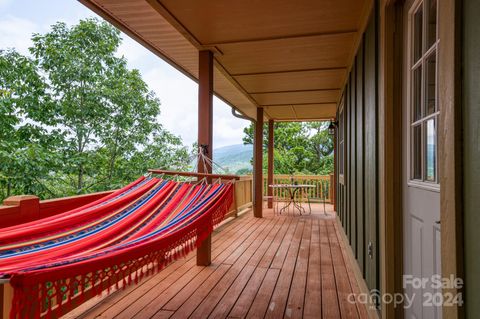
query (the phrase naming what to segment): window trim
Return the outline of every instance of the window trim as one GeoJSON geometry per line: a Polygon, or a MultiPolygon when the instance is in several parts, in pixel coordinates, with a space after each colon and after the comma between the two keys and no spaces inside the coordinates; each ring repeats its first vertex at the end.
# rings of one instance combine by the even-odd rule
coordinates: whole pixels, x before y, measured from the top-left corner
{"type": "Polygon", "coordinates": [[[439,37],[438,28],[439,24],[438,5],[438,0],[436,10],[437,21],[436,26],[436,41],[428,48],[426,48],[428,40],[427,27],[428,12],[427,3],[430,0],[417,0],[412,6],[408,13],[407,53],[407,117],[408,121],[407,136],[407,145],[406,149],[407,155],[407,185],[413,187],[421,188],[433,191],[439,192],[440,188],[438,148],[439,122],[440,106],[438,102],[438,57],[439,37]],[[426,180],[426,122],[432,118],[435,119],[435,181],[430,181],[426,180]],[[432,114],[426,115],[426,72],[428,71],[426,67],[426,61],[430,58],[433,53],[436,57],[435,75],[436,79],[435,84],[435,91],[436,109],[432,114]],[[413,149],[414,145],[413,140],[413,131],[414,127],[420,125],[421,129],[421,179],[414,179],[413,176],[413,149]],[[418,60],[414,62],[414,15],[421,7],[423,11],[422,18],[422,54],[418,60]],[[413,119],[414,94],[413,85],[413,72],[421,66],[421,86],[420,90],[421,112],[421,118],[415,121],[413,119]]]}

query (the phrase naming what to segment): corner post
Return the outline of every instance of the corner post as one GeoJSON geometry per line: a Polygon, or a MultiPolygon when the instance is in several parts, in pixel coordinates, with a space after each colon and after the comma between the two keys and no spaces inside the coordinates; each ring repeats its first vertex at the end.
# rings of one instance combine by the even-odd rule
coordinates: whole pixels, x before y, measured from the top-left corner
{"type": "Polygon", "coordinates": [[[18,213],[19,211],[18,220],[18,224],[32,221],[40,218],[40,207],[39,198],[34,195],[18,195],[16,196],[12,196],[7,198],[3,200],[3,205],[8,206],[13,206],[18,207],[18,213]]]}
{"type": "Polygon", "coordinates": [[[263,193],[262,195],[263,187],[263,123],[264,125],[263,117],[264,115],[263,108],[257,108],[257,119],[255,123],[254,144],[254,170],[253,174],[254,184],[254,216],[258,218],[263,218],[263,193]]]}
{"type": "Polygon", "coordinates": [[[273,208],[273,189],[268,186],[273,184],[274,170],[274,120],[270,119],[268,122],[268,181],[266,187],[267,187],[269,199],[268,200],[268,207],[269,209],[273,208]]]}
{"type": "Polygon", "coordinates": [[[6,283],[0,283],[0,308],[1,306],[0,315],[0,319],[5,319],[10,318],[10,314],[11,306],[13,298],[13,289],[11,285],[9,283],[5,282],[6,283]]]}
{"type": "MultiPolygon", "coordinates": [[[[213,54],[211,51],[199,51],[199,58],[198,107],[198,147],[204,147],[206,157],[212,159],[213,125],[213,54]]],[[[211,264],[211,234],[206,238],[197,249],[197,265],[202,266],[207,266],[211,264]]],[[[211,165],[200,160],[198,162],[198,173],[212,173],[212,169],[211,165]]]]}

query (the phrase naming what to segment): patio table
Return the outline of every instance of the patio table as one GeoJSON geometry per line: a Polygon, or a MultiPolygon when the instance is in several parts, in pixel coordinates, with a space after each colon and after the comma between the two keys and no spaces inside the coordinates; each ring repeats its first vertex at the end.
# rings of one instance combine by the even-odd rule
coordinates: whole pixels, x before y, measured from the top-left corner
{"type": "MultiPolygon", "coordinates": [[[[315,185],[301,184],[273,184],[268,186],[273,189],[284,189],[288,190],[289,195],[288,202],[279,212],[280,214],[286,210],[291,206],[293,206],[293,209],[297,208],[300,214],[301,215],[306,213],[305,209],[301,206],[301,202],[296,201],[296,195],[298,191],[302,189],[315,188],[315,185]]],[[[309,214],[311,214],[311,210],[310,201],[307,194],[307,200],[309,207],[309,214]]]]}

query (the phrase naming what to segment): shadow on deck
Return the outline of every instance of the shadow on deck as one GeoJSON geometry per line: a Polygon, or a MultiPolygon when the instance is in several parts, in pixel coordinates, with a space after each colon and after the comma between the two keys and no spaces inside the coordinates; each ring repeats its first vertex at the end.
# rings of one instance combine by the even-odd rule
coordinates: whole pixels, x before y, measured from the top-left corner
{"type": "Polygon", "coordinates": [[[350,293],[359,291],[345,251],[345,246],[331,206],[327,204],[327,214],[323,214],[323,205],[313,204],[311,215],[301,216],[291,214],[278,216],[270,210],[264,210],[264,218],[256,219],[250,211],[215,230],[212,240],[212,264],[207,267],[196,266],[195,252],[173,263],[160,272],[141,283],[116,292],[107,297],[90,300],[66,316],[70,318],[208,318],[282,318],[367,318],[366,308],[362,305],[349,303],[347,299],[350,293]]]}

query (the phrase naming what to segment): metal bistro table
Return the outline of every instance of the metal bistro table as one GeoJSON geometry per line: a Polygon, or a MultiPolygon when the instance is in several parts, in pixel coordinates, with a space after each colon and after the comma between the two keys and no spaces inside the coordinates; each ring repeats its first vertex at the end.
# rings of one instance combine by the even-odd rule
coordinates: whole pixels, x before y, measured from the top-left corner
{"type": "MultiPolygon", "coordinates": [[[[301,205],[301,200],[299,203],[296,199],[296,194],[302,189],[315,188],[315,185],[299,184],[273,184],[268,186],[273,189],[284,189],[288,190],[289,194],[289,199],[288,204],[283,207],[279,212],[280,214],[286,210],[293,205],[293,209],[298,208],[300,215],[306,214],[305,210],[301,205]]],[[[310,201],[307,194],[307,200],[309,208],[309,214],[311,214],[311,210],[310,201]]]]}

